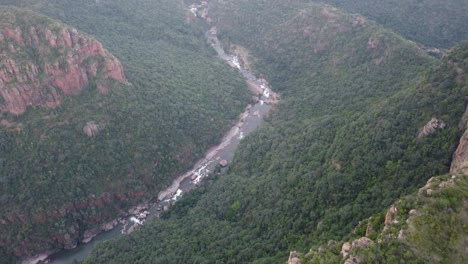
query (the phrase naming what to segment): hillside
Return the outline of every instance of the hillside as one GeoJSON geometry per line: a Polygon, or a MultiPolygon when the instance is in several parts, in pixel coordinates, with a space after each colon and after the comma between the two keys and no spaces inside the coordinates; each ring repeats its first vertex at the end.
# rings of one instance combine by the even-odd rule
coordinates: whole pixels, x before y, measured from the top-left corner
{"type": "Polygon", "coordinates": [[[65,96],[78,94],[91,83],[95,85],[101,94],[107,94],[109,89],[106,79],[112,79],[122,83],[126,82],[122,66],[119,61],[105,50],[100,43],[81,34],[75,29],[71,29],[47,19],[26,11],[8,8],[2,10],[0,23],[2,30],[0,36],[2,56],[0,79],[2,104],[0,106],[0,112],[16,115],[24,114],[29,106],[40,106],[48,108],[55,108],[61,104],[65,96]]]}
{"type": "MultiPolygon", "coordinates": [[[[251,1],[241,0],[236,2],[220,0],[209,1],[219,14],[223,17],[230,17],[230,14],[235,14],[241,11],[244,19],[256,23],[250,24],[251,29],[244,29],[242,34],[252,32],[262,32],[262,20],[279,19],[284,15],[283,11],[294,9],[308,3],[324,3],[341,9],[351,13],[359,14],[397,32],[408,39],[429,47],[443,48],[448,49],[458,42],[468,38],[468,28],[464,25],[468,24],[468,2],[461,0],[451,0],[442,2],[435,0],[408,0],[404,1],[392,0],[358,0],[354,1],[340,0],[259,0],[251,1]],[[272,17],[268,17],[256,16],[260,12],[270,12],[275,10],[279,13],[272,13],[272,17]],[[243,6],[249,6],[252,8],[246,9],[239,9],[243,6]],[[284,6],[282,10],[275,7],[284,6]]],[[[185,0],[188,2],[194,2],[194,0],[185,0]]],[[[239,22],[231,21],[235,23],[239,22]]]]}
{"type": "Polygon", "coordinates": [[[169,185],[173,178],[188,168],[212,145],[217,143],[249,101],[249,91],[238,74],[216,58],[210,47],[206,44],[200,28],[186,24],[186,13],[173,1],[79,1],[0,1],[0,4],[28,5],[37,11],[46,10],[60,16],[69,26],[40,14],[13,8],[0,8],[0,30],[2,37],[0,44],[0,93],[0,245],[5,256],[0,256],[0,262],[12,263],[5,255],[28,256],[41,252],[75,247],[77,243],[114,224],[113,220],[141,201],[153,199],[162,188],[169,185]],[[117,15],[125,10],[126,16],[117,15]]]}
{"type": "Polygon", "coordinates": [[[468,235],[466,228],[468,221],[468,210],[467,206],[468,190],[467,175],[460,175],[447,175],[431,178],[426,185],[416,193],[406,196],[393,204],[387,212],[383,212],[361,222],[347,239],[341,242],[331,241],[327,244],[306,254],[290,254],[302,259],[301,263],[401,263],[467,263],[466,248],[468,235]]]}
{"type": "Polygon", "coordinates": [[[262,73],[282,96],[282,101],[262,129],[244,139],[227,175],[213,179],[211,183],[186,196],[159,221],[155,221],[130,236],[98,246],[86,263],[185,263],[189,260],[196,263],[283,263],[291,250],[305,251],[313,245],[319,245],[331,239],[338,239],[349,233],[359,221],[383,210],[399,197],[411,193],[433,176],[447,173],[461,132],[458,126],[466,107],[466,43],[439,62],[431,59],[413,43],[359,15],[346,13],[335,8],[319,4],[305,4],[298,1],[282,1],[273,6],[267,1],[211,1],[210,18],[216,22],[218,33],[227,48],[241,47],[248,51],[250,63],[257,72],[262,73]]]}
{"type": "MultiPolygon", "coordinates": [[[[316,247],[306,254],[291,253],[290,262],[294,258],[300,258],[302,263],[402,263],[467,263],[466,253],[468,237],[466,227],[468,223],[468,186],[466,170],[467,152],[467,121],[465,112],[460,120],[459,129],[466,129],[454,153],[449,175],[430,178],[422,188],[394,202],[387,211],[382,212],[362,221],[348,234],[340,241],[329,241],[327,245],[316,247]]],[[[439,89],[445,87],[444,83],[450,80],[462,89],[468,89],[468,78],[466,74],[468,67],[468,42],[464,42],[453,50],[444,59],[444,63],[436,71],[432,72],[430,82],[423,82],[424,87],[434,87],[435,83],[439,84],[439,89]]]]}
{"type": "Polygon", "coordinates": [[[392,0],[391,1],[385,0],[372,1],[366,0],[349,1],[343,0],[315,0],[315,2],[320,2],[327,3],[352,13],[359,13],[397,32],[406,38],[430,47],[445,48],[449,48],[460,41],[468,39],[468,28],[464,25],[468,25],[468,2],[463,0],[438,1],[436,0],[408,0],[404,1],[392,0]]]}

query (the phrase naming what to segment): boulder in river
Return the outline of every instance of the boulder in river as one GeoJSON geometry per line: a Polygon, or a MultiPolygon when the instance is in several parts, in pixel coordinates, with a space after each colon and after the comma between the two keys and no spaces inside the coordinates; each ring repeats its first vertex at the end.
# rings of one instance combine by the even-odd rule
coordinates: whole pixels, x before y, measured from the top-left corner
{"type": "Polygon", "coordinates": [[[254,104],[258,103],[260,100],[261,99],[257,96],[252,96],[252,100],[254,104]]]}
{"type": "Polygon", "coordinates": [[[224,168],[225,167],[228,165],[228,161],[227,160],[223,160],[219,162],[219,165],[224,168]]]}

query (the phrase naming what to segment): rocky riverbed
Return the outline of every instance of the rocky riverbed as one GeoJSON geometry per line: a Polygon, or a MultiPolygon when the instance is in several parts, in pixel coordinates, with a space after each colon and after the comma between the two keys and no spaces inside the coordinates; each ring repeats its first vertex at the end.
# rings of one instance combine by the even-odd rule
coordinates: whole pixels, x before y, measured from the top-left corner
{"type": "MultiPolygon", "coordinates": [[[[217,53],[218,57],[239,71],[252,93],[252,103],[246,106],[237,121],[225,135],[219,144],[209,149],[204,157],[195,164],[192,169],[178,176],[169,187],[158,193],[157,202],[150,204],[146,203],[133,208],[125,212],[125,216],[93,230],[89,230],[85,240],[74,249],[60,252],[47,257],[51,252],[47,252],[24,263],[71,263],[75,260],[83,260],[92,250],[96,243],[114,238],[123,234],[129,234],[141,226],[147,221],[153,218],[158,218],[161,211],[166,210],[187,192],[195,188],[211,175],[215,175],[229,165],[239,144],[243,138],[252,132],[263,123],[263,119],[271,110],[274,104],[279,102],[280,96],[274,92],[268,81],[262,78],[258,78],[244,65],[249,65],[246,57],[226,53],[218,39],[215,25],[204,36],[217,53]]],[[[199,4],[189,6],[188,11],[194,16],[210,23],[207,3],[203,1],[199,4]]]]}

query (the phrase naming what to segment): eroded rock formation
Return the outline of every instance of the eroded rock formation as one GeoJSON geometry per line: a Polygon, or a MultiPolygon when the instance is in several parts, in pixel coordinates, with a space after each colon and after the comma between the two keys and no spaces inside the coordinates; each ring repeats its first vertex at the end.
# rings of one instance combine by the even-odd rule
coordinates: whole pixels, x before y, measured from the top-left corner
{"type": "Polygon", "coordinates": [[[454,154],[453,153],[453,158],[450,170],[450,173],[459,173],[468,174],[468,128],[464,133],[462,137],[460,139],[459,144],[454,154]]]}
{"type": "Polygon", "coordinates": [[[288,261],[288,264],[301,264],[299,257],[299,254],[295,251],[291,251],[290,254],[288,261]]]}
{"type": "Polygon", "coordinates": [[[446,123],[443,121],[434,117],[422,128],[421,128],[419,132],[418,133],[418,138],[420,138],[428,136],[434,133],[439,129],[442,129],[446,127],[446,123]]]}
{"type": "Polygon", "coordinates": [[[57,23],[50,24],[36,24],[32,26],[10,26],[1,25],[0,31],[0,112],[6,112],[16,115],[24,114],[28,106],[39,106],[53,108],[61,104],[64,96],[77,94],[89,86],[92,81],[96,83],[96,86],[100,93],[104,94],[108,92],[108,79],[126,83],[126,80],[121,63],[113,56],[96,40],[86,36],[76,30],[57,23]]]}

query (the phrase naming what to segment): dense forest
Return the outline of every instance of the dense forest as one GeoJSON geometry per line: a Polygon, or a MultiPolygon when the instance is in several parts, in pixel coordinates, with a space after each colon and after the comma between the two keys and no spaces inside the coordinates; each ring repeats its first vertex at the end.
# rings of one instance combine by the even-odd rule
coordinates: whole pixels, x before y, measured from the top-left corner
{"type": "MultiPolygon", "coordinates": [[[[451,174],[438,177],[431,177],[425,185],[417,191],[394,202],[391,208],[398,208],[380,212],[367,219],[363,219],[350,233],[345,235],[341,242],[336,241],[316,247],[302,256],[304,263],[343,263],[342,247],[344,241],[350,243],[366,236],[371,242],[370,246],[354,248],[348,253],[363,263],[465,263],[467,259],[465,247],[467,234],[466,225],[468,220],[466,203],[468,194],[468,187],[467,176],[462,174],[452,163],[451,174]]],[[[449,85],[465,91],[468,87],[466,71],[468,67],[468,42],[464,41],[444,57],[443,63],[430,73],[428,80],[422,83],[425,88],[418,88],[426,93],[437,94],[434,88],[439,91],[446,89],[449,85]]],[[[466,113],[460,121],[459,127],[466,127],[466,113]]],[[[464,148],[461,140],[457,152],[464,148]]],[[[437,96],[441,101],[447,97],[437,96]]],[[[409,103],[405,99],[403,103],[409,103]]]]}
{"type": "Polygon", "coordinates": [[[385,209],[399,197],[415,191],[432,176],[446,173],[449,169],[452,155],[462,132],[459,124],[465,110],[467,89],[465,72],[468,46],[461,44],[441,61],[434,60],[415,44],[361,15],[345,13],[333,7],[296,1],[260,1],[210,1],[211,14],[226,48],[235,43],[248,48],[255,59],[253,67],[270,81],[276,91],[282,93],[282,102],[260,130],[244,139],[227,174],[213,179],[203,187],[187,195],[163,216],[163,220],[155,221],[131,235],[99,246],[85,263],[188,263],[284,263],[291,249],[307,252],[309,248],[349,234],[359,221],[385,209]],[[445,124],[444,128],[429,134],[421,134],[422,128],[433,118],[445,124]]]}
{"type": "Polygon", "coordinates": [[[353,13],[358,13],[370,18],[385,26],[394,30],[409,39],[430,47],[443,48],[449,48],[458,42],[468,38],[468,28],[464,25],[468,24],[468,2],[463,0],[454,0],[441,2],[436,0],[408,0],[404,1],[392,0],[379,0],[375,1],[363,0],[352,1],[340,0],[311,0],[315,2],[323,2],[343,9],[353,13]]]}
{"type": "MultiPolygon", "coordinates": [[[[195,24],[188,24],[186,11],[175,1],[156,0],[123,1],[0,1],[4,5],[16,5],[44,13],[96,37],[104,46],[122,62],[129,83],[112,83],[108,95],[99,95],[94,82],[79,95],[67,97],[57,108],[30,107],[25,114],[18,116],[1,113],[2,125],[0,129],[0,240],[2,250],[10,254],[17,249],[16,254],[33,254],[44,250],[64,247],[62,237],[69,235],[75,240],[82,239],[84,231],[116,217],[120,212],[139,201],[151,199],[179,173],[187,169],[212,145],[216,144],[249,101],[250,95],[239,74],[219,60],[204,39],[202,29],[195,24]],[[105,127],[95,137],[88,137],[83,132],[83,128],[90,120],[105,127]],[[23,252],[17,248],[26,248],[23,252]]],[[[56,23],[47,17],[31,14],[7,9],[9,16],[2,16],[1,20],[17,15],[16,27],[26,34],[31,27],[56,23]]],[[[39,65],[48,58],[35,57],[33,49],[24,52],[25,59],[35,61],[39,65]]],[[[22,58],[15,57],[19,65],[22,58]]]]}
{"type": "MultiPolygon", "coordinates": [[[[382,221],[388,208],[394,203],[405,213],[414,208],[438,213],[416,221],[416,227],[424,231],[434,228],[447,231],[451,236],[408,234],[409,245],[390,239],[367,250],[354,249],[351,254],[369,262],[391,262],[398,258],[416,263],[435,262],[453,251],[453,262],[461,261],[458,244],[461,224],[454,219],[466,204],[466,177],[460,177],[455,187],[436,191],[431,199],[414,195],[432,176],[447,174],[465,124],[467,99],[468,43],[460,41],[468,39],[468,4],[463,0],[358,1],[322,0],[209,0],[209,24],[191,14],[187,7],[199,0],[0,0],[0,5],[29,9],[0,8],[0,33],[5,30],[11,16],[17,16],[15,31],[31,32],[31,27],[56,25],[75,28],[90,38],[97,40],[122,63],[128,83],[109,81],[109,94],[101,94],[95,81],[79,94],[67,97],[57,108],[31,107],[22,116],[0,113],[0,263],[14,263],[16,255],[33,255],[40,252],[64,248],[68,242],[82,240],[85,231],[114,219],[133,204],[152,199],[180,173],[188,169],[212,145],[216,144],[251,99],[249,92],[239,73],[217,58],[204,36],[205,31],[216,24],[218,36],[228,52],[239,46],[248,52],[250,65],[255,73],[268,80],[281,99],[260,129],[243,139],[226,173],[210,177],[203,185],[187,194],[157,220],[150,221],[130,235],[100,244],[83,263],[285,263],[291,250],[307,253],[299,256],[304,263],[343,262],[339,250],[342,243],[365,235],[368,225],[376,231],[369,236],[374,240],[386,238],[407,227],[403,222],[384,231],[382,221]],[[100,131],[93,137],[85,136],[82,128],[91,122],[100,124],[100,131]],[[424,248],[422,240],[447,240],[447,247],[438,250],[433,242],[424,248]],[[446,49],[440,59],[429,56],[425,47],[446,49]],[[454,223],[449,230],[440,226],[443,221],[454,223]],[[432,254],[417,255],[425,250],[432,254]],[[426,129],[435,123],[437,128],[426,129]]],[[[32,48],[14,58],[21,64],[21,56],[40,65],[45,60],[32,48]]],[[[451,174],[436,179],[434,184],[451,179],[451,174]]],[[[6,41],[0,47],[11,50],[6,41]]],[[[7,52],[1,51],[0,64],[7,52]]]]}
{"type": "MultiPolygon", "coordinates": [[[[468,38],[468,28],[464,25],[468,24],[468,2],[461,0],[452,0],[443,2],[435,0],[408,0],[404,1],[392,0],[357,0],[353,1],[341,0],[291,0],[277,1],[259,0],[251,1],[241,0],[236,2],[230,1],[214,0],[210,2],[221,3],[220,5],[214,5],[213,8],[220,8],[216,11],[224,12],[228,16],[230,12],[242,10],[235,8],[231,9],[232,6],[248,5],[252,8],[247,11],[246,17],[265,11],[270,12],[275,17],[280,17],[292,7],[299,8],[305,4],[310,3],[324,3],[339,8],[348,12],[362,15],[371,19],[386,27],[391,29],[408,39],[429,47],[443,48],[448,49],[458,42],[468,38]],[[288,6],[288,8],[281,10],[275,7],[279,5],[288,6]],[[260,2],[263,10],[257,9],[260,2]]],[[[252,30],[258,32],[262,31],[262,20],[271,18],[257,16],[251,18],[255,19],[256,24],[249,24],[252,28],[247,28],[244,32],[248,32],[252,30]]],[[[186,0],[186,2],[196,2],[196,0],[186,0]]]]}

